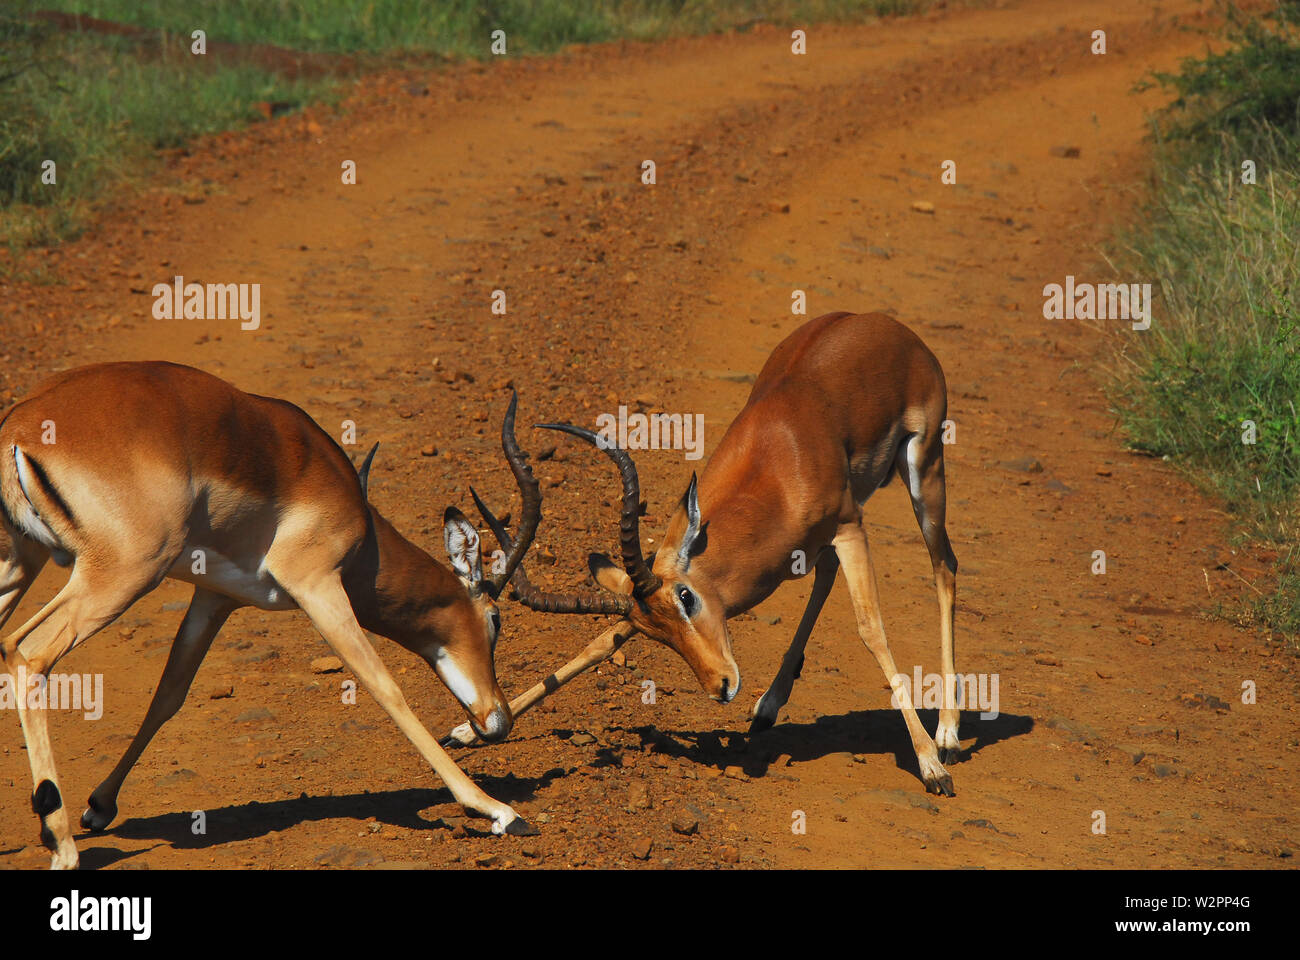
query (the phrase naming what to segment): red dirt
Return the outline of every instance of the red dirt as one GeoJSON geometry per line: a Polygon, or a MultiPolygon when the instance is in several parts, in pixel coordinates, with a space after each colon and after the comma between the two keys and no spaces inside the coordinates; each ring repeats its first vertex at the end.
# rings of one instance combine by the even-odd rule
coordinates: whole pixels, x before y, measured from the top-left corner
{"type": "MultiPolygon", "coordinates": [[[[923,336],[946,370],[958,442],[948,448],[949,528],[958,558],[957,669],[1000,676],[1000,718],[964,714],[953,800],[925,795],[902,723],[838,583],[809,645],[805,670],[776,729],[749,742],[747,711],[777,669],[812,582],[793,583],[731,626],[745,687],[729,708],[707,700],[675,654],[642,639],[520,720],[508,743],[454,754],[474,780],[540,826],[539,838],[466,837],[448,793],[373,701],[342,705],[337,674],[310,673],[324,646],[302,615],[239,611],[218,638],[184,709],[158,735],[122,791],[119,820],[102,836],[77,835],[84,866],[470,865],[492,854],[497,866],[1010,866],[1285,867],[1295,862],[1296,666],[1268,640],[1203,613],[1236,593],[1221,514],[1163,463],[1124,452],[1099,386],[1103,330],[1041,317],[1042,286],[1070,275],[1108,279],[1097,252],[1110,221],[1131,216],[1146,156],[1143,115],[1157,100],[1130,93],[1135,80],[1203,48],[1201,3],[1171,2],[1149,11],[1121,1],[1023,2],[864,26],[811,28],[809,56],[793,57],[783,31],[582,49],[558,57],[366,79],[342,113],[288,117],[201,144],[94,236],[43,256],[58,286],[2,286],[5,402],[52,369],[103,359],[161,358],[196,364],[251,390],[299,402],[328,430],[355,419],[358,456],[380,439],[370,496],[401,530],[440,555],[440,514],[473,484],[503,510],[515,494],[495,439],[510,381],[521,391],[521,423],[563,418],[586,424],[618,406],[705,414],[707,450],[717,443],[768,351],[803,318],[790,315],[791,290],[808,291],[808,314],[886,308],[923,336]],[[148,289],[178,273],[198,282],[262,282],[263,329],[244,334],[233,321],[154,321],[148,289]],[[1107,29],[1109,53],[1088,53],[1094,28],[1107,29]],[[357,161],[358,185],[339,185],[342,160],[357,161]],[[506,318],[489,312],[495,288],[509,295],[506,318]],[[958,186],[938,182],[945,159],[957,161],[958,186]],[[639,183],[642,160],[657,162],[657,185],[639,183]],[[640,702],[641,679],[658,683],[657,704],[640,702]],[[700,823],[689,838],[671,829],[683,815],[700,823]],[[207,834],[190,833],[193,810],[206,811],[207,834]],[[1089,573],[1096,549],[1107,552],[1108,573],[1089,573]],[[1258,704],[1240,702],[1244,680],[1258,684],[1258,704]],[[999,466],[1032,456],[1042,473],[999,466]],[[793,811],[807,814],[807,834],[791,833],[793,811]]],[[[136,732],[189,591],[168,582],[60,667],[105,675],[106,707],[99,723],[58,712],[51,725],[65,795],[76,812],[136,732]]],[[[586,552],[615,546],[617,478],[605,458],[563,437],[521,429],[547,496],[533,578],[557,590],[583,582],[586,552]]],[[[890,485],[868,507],[886,624],[900,669],[938,670],[938,620],[928,560],[901,488],[890,485]]],[[[507,602],[497,667],[506,692],[518,693],[576,653],[602,625],[599,617],[544,617],[507,602]]],[[[0,866],[44,867],[17,722],[0,739],[0,866]]],[[[668,451],[639,453],[647,539],[659,536],[696,463],[668,451]]],[[[430,670],[382,639],[378,646],[420,716],[438,734],[464,719],[430,670]]],[[[21,619],[53,593],[61,578],[51,567],[17,615],[21,619]]]]}

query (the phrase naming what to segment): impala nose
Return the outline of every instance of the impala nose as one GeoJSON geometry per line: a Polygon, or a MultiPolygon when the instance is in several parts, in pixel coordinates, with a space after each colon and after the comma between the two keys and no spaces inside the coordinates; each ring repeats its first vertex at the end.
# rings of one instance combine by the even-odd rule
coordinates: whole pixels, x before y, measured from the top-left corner
{"type": "Polygon", "coordinates": [[[505,739],[511,731],[513,722],[509,710],[503,706],[498,706],[491,711],[483,721],[473,720],[472,724],[479,737],[486,743],[496,743],[505,739]]]}
{"type": "Polygon", "coordinates": [[[741,678],[737,672],[734,679],[734,684],[731,678],[725,676],[721,679],[720,688],[720,692],[713,697],[719,702],[724,704],[728,704],[734,700],[740,689],[741,685],[741,678]]]}

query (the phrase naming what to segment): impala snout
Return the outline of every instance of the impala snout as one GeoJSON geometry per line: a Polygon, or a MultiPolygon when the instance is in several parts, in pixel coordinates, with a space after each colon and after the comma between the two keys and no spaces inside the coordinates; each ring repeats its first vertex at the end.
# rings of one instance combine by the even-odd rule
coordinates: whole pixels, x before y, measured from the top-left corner
{"type": "Polygon", "coordinates": [[[494,706],[484,717],[471,717],[471,724],[479,738],[487,743],[495,743],[500,742],[508,736],[513,726],[513,719],[507,703],[500,703],[494,706]]]}
{"type": "Polygon", "coordinates": [[[739,692],[742,681],[740,671],[731,654],[729,636],[718,642],[709,642],[698,634],[691,633],[685,636],[679,635],[670,637],[664,641],[684,659],[696,677],[706,695],[723,704],[731,703],[739,692]]]}
{"type": "Polygon", "coordinates": [[[715,680],[712,688],[705,686],[706,690],[715,701],[724,704],[732,702],[740,690],[741,684],[741,679],[738,667],[732,662],[729,671],[724,673],[715,680]]]}
{"type": "Polygon", "coordinates": [[[491,658],[475,658],[476,669],[470,670],[467,665],[463,666],[443,647],[433,659],[432,664],[437,675],[465,710],[476,734],[484,741],[490,743],[498,742],[508,737],[513,725],[513,718],[508,701],[496,680],[491,658]]]}

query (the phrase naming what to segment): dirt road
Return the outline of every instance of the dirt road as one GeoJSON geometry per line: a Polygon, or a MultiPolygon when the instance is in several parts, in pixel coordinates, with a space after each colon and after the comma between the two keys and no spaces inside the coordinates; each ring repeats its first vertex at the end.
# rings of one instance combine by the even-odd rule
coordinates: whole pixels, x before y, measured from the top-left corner
{"type": "MultiPolygon", "coordinates": [[[[866,26],[809,28],[807,56],[791,55],[789,32],[763,27],[733,36],[581,49],[550,60],[506,62],[366,80],[341,114],[313,111],[208,142],[175,161],[167,179],[87,238],[44,259],[61,285],[2,288],[8,391],[19,394],[46,370],[101,359],[163,358],[199,365],[253,391],[293,399],[332,432],[354,419],[359,453],[381,440],[370,496],[398,527],[440,557],[441,513],[473,484],[504,510],[515,494],[495,440],[510,381],[519,388],[524,423],[635,409],[704,413],[706,451],[717,442],[770,348],[805,318],[791,314],[792,291],[806,292],[808,314],[885,309],[921,333],[946,369],[957,442],[948,448],[949,528],[958,558],[957,668],[999,679],[998,717],[964,713],[955,799],[927,797],[884,678],[859,640],[843,583],[837,585],[809,645],[805,670],[776,729],[749,741],[747,711],[775,673],[812,582],[790,584],[732,628],[745,688],[729,708],[708,700],[672,652],[642,640],[520,721],[507,744],[456,754],[475,781],[542,827],[539,838],[468,837],[448,794],[372,700],[341,704],[339,674],[313,675],[309,661],[328,652],[303,616],[240,610],[219,637],[183,710],[157,737],[123,790],[119,819],[105,835],[77,837],[86,867],[393,865],[598,866],[1287,867],[1295,850],[1296,666],[1265,639],[1203,615],[1236,593],[1220,514],[1162,463],[1124,453],[1100,389],[1101,329],[1041,316],[1044,283],[1109,278],[1097,252],[1110,221],[1131,216],[1146,154],[1140,77],[1203,48],[1201,2],[1020,2],[866,26]],[[243,333],[233,321],[155,321],[149,289],[180,274],[189,282],[261,282],[262,328],[243,333]],[[342,161],[356,161],[357,185],[340,184],[342,161]],[[506,316],[491,313],[493,290],[506,291],[506,316]],[[1106,30],[1107,53],[1090,53],[1095,29],[1106,30]],[[642,680],[658,684],[655,704],[642,703],[642,680]]],[[[189,593],[167,583],[61,666],[106,677],[103,719],[56,714],[52,731],[66,796],[77,812],[136,732],[189,593]]],[[[617,476],[592,450],[546,432],[521,431],[547,495],[532,576],[556,589],[582,583],[586,553],[615,546],[617,476]]],[[[938,622],[928,561],[904,495],[895,484],[868,507],[887,629],[900,669],[938,670],[938,622]]],[[[548,618],[507,603],[497,665],[506,692],[519,692],[569,658],[600,628],[599,617],[548,618]]],[[[18,723],[0,737],[0,866],[43,867],[18,723]]],[[[647,509],[642,535],[656,538],[695,468],[678,450],[638,454],[647,509]]],[[[463,719],[435,677],[409,653],[378,641],[417,712],[436,733],[463,719]]],[[[18,613],[23,618],[58,587],[52,567],[18,613]]]]}

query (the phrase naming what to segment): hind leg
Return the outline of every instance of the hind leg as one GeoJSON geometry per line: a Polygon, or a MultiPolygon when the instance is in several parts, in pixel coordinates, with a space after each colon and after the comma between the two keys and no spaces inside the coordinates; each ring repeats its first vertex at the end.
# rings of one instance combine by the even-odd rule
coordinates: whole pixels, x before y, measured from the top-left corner
{"type": "Polygon", "coordinates": [[[101,569],[79,566],[56,596],[24,625],[0,641],[0,664],[9,675],[27,747],[34,785],[32,807],[41,822],[41,840],[53,853],[51,868],[70,869],[78,866],[78,858],[59,784],[49,737],[47,711],[42,698],[29,701],[29,688],[36,677],[34,695],[47,680],[48,671],[64,654],[108,624],[157,581],[140,575],[134,580],[117,569],[110,572],[101,569]]]}
{"type": "Polygon", "coordinates": [[[35,541],[18,534],[0,517],[0,629],[4,626],[49,558],[49,550],[35,541]]]}
{"type": "Polygon", "coordinates": [[[196,586],[191,603],[178,630],[157,688],[138,732],[115,768],[91,795],[81,818],[82,826],[96,832],[104,830],[117,815],[117,798],[122,785],[140,756],[162,725],[180,709],[201,663],[210,648],[212,642],[230,614],[240,606],[239,602],[196,586]]]}
{"type": "Polygon", "coordinates": [[[847,523],[839,529],[833,543],[842,565],[863,641],[876,658],[890,685],[907,727],[918,763],[921,776],[929,792],[954,796],[952,780],[939,758],[935,743],[922,726],[911,699],[908,677],[899,673],[887,642],[880,612],[877,585],[865,531],[859,523],[847,523]]]}
{"type": "Polygon", "coordinates": [[[946,532],[946,491],[942,444],[936,436],[928,447],[915,435],[899,449],[898,469],[905,479],[915,515],[932,562],[939,604],[943,685],[943,697],[935,740],[943,763],[955,762],[961,752],[958,732],[960,713],[956,700],[960,681],[955,671],[954,627],[956,559],[946,532]]]}

